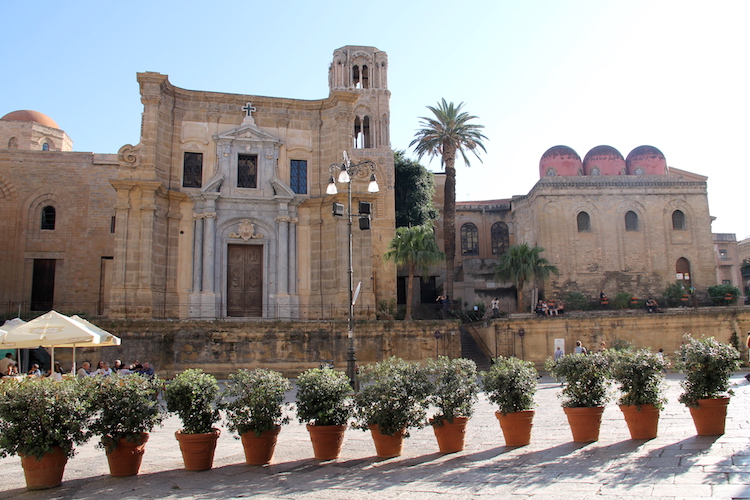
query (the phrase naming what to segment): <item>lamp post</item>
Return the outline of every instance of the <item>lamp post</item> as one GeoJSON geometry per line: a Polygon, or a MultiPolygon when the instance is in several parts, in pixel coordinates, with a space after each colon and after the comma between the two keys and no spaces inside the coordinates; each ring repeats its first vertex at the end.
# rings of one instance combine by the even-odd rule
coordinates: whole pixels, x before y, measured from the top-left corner
{"type": "MultiPolygon", "coordinates": [[[[369,172],[370,180],[367,190],[370,193],[377,193],[379,189],[375,176],[376,166],[374,162],[367,160],[356,163],[352,163],[346,151],[343,151],[343,162],[332,164],[329,168],[330,176],[326,194],[333,195],[338,193],[334,176],[337,175],[337,182],[347,184],[347,199],[348,203],[346,212],[348,232],[348,338],[347,361],[347,374],[353,387],[355,386],[355,376],[356,352],[354,344],[354,304],[355,298],[353,294],[353,249],[352,226],[352,182],[356,176],[366,177],[369,172]]],[[[339,209],[340,204],[334,203],[333,216],[344,216],[339,209]]],[[[369,206],[367,215],[369,223],[369,206]]],[[[370,229],[368,224],[365,229],[370,229]]]]}

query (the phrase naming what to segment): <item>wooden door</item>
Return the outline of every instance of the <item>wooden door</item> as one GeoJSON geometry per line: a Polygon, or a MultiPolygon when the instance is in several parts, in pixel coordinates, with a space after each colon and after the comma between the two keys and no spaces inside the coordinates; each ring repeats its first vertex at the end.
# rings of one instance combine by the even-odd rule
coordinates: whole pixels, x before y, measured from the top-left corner
{"type": "Polygon", "coordinates": [[[263,271],[263,247],[258,245],[228,245],[227,272],[227,315],[235,317],[262,317],[263,271]]]}
{"type": "Polygon", "coordinates": [[[53,309],[54,289],[56,260],[52,259],[35,259],[33,269],[32,281],[31,302],[30,309],[34,311],[49,311],[53,309]]]}

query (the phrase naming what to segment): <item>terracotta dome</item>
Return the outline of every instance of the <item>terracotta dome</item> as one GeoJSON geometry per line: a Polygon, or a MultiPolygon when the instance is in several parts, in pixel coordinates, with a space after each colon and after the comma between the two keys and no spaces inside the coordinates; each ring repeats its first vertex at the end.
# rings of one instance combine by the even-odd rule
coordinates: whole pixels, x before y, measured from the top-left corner
{"type": "Polygon", "coordinates": [[[551,176],[573,176],[582,175],[583,169],[580,156],[571,148],[567,146],[559,145],[547,150],[542,157],[539,164],[540,178],[551,176]]]}
{"type": "Polygon", "coordinates": [[[601,145],[590,150],[586,155],[583,162],[583,167],[584,175],[624,175],[626,172],[626,163],[621,153],[611,146],[601,145]]]}
{"type": "Polygon", "coordinates": [[[636,148],[629,153],[626,160],[627,175],[665,175],[668,171],[666,160],[662,152],[658,149],[652,146],[643,145],[636,148]]]}
{"type": "Polygon", "coordinates": [[[42,113],[31,110],[19,110],[7,114],[0,119],[0,120],[17,121],[22,121],[35,122],[45,126],[57,129],[60,129],[57,123],[50,117],[42,113]]]}

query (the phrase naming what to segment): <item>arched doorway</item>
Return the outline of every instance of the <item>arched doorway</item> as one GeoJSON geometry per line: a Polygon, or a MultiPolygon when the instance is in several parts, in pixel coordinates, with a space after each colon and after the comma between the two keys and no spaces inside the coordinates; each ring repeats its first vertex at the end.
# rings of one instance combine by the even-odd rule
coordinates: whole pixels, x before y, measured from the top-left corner
{"type": "Polygon", "coordinates": [[[685,290],[689,290],[691,287],[691,280],[690,263],[686,258],[682,257],[677,260],[675,269],[676,273],[676,281],[681,284],[682,284],[685,290]]]}

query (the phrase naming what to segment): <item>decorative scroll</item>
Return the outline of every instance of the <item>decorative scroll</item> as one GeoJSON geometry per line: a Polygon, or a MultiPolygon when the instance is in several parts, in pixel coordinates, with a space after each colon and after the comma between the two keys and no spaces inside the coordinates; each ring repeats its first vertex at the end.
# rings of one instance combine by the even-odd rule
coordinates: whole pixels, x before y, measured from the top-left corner
{"type": "Polygon", "coordinates": [[[252,239],[256,239],[263,238],[263,235],[255,233],[255,229],[253,224],[248,220],[243,220],[239,225],[239,231],[236,233],[233,232],[228,235],[229,238],[240,238],[246,241],[252,239]]]}

